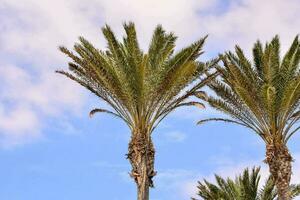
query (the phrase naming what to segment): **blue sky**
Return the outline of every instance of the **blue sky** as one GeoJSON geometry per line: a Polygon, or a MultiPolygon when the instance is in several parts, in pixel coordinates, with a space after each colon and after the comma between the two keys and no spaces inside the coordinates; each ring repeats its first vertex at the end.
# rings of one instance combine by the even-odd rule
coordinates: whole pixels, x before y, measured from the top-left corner
{"type": "MultiPolygon", "coordinates": [[[[179,36],[178,49],[202,36],[209,34],[205,49],[206,53],[199,59],[203,61],[212,58],[225,50],[232,49],[235,44],[240,44],[249,55],[253,43],[259,38],[263,41],[269,40],[276,34],[280,35],[284,52],[294,36],[299,33],[300,21],[300,2],[296,0],[243,0],[239,1],[227,0],[162,0],[143,1],[135,0],[91,0],[86,3],[79,0],[21,0],[0,0],[0,171],[0,199],[9,200],[50,200],[54,199],[63,200],[101,199],[122,200],[131,200],[135,198],[135,185],[128,175],[130,168],[125,156],[130,135],[128,129],[123,122],[105,115],[98,115],[91,119],[87,115],[92,108],[104,106],[102,102],[75,84],[54,73],[55,69],[66,67],[67,59],[57,51],[57,47],[62,44],[70,47],[81,34],[101,48],[106,47],[99,29],[106,23],[111,25],[119,37],[123,34],[121,23],[130,20],[136,22],[141,47],[146,48],[153,30],[157,24],[161,24],[169,31],[173,31],[179,36]]],[[[211,181],[214,173],[233,177],[247,167],[262,165],[263,177],[267,177],[267,167],[263,164],[264,154],[264,144],[255,134],[243,128],[233,125],[214,122],[196,127],[197,120],[218,115],[214,110],[181,109],[169,116],[153,134],[157,153],[155,166],[158,173],[154,180],[156,188],[151,191],[151,200],[169,200],[188,199],[196,194],[196,181],[206,178],[211,181]]],[[[295,159],[293,181],[300,183],[300,133],[290,141],[289,146],[295,159]]]]}

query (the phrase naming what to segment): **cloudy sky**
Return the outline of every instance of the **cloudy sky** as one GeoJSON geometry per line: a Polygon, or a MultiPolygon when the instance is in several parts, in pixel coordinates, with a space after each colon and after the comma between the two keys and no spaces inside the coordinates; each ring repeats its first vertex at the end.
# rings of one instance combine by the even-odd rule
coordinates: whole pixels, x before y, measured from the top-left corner
{"type": "MultiPolygon", "coordinates": [[[[169,31],[173,31],[179,36],[178,49],[209,33],[205,49],[206,53],[199,59],[204,61],[213,57],[224,51],[233,49],[235,44],[239,44],[249,54],[253,43],[259,38],[263,41],[269,40],[276,34],[280,35],[283,52],[300,31],[300,0],[294,0],[174,0],[91,0],[87,1],[73,0],[0,0],[0,178],[0,199],[11,200],[75,200],[90,199],[131,200],[135,198],[135,186],[128,176],[131,167],[125,157],[129,135],[128,129],[122,122],[107,116],[98,115],[92,119],[88,118],[89,109],[101,106],[102,102],[72,82],[54,73],[55,69],[65,68],[67,60],[56,48],[60,45],[71,47],[80,35],[87,38],[100,48],[105,48],[105,44],[100,28],[106,23],[112,26],[119,37],[123,34],[122,23],[126,21],[135,21],[141,45],[146,48],[153,30],[157,24],[161,24],[169,31]]],[[[219,123],[212,123],[196,127],[195,121],[217,114],[211,110],[187,110],[183,109],[174,113],[162,123],[153,135],[157,151],[156,168],[158,175],[155,179],[156,188],[151,191],[151,200],[169,200],[188,199],[195,196],[195,182],[204,178],[212,179],[214,173],[233,177],[244,168],[261,165],[265,177],[268,170],[263,163],[264,155],[264,145],[257,136],[241,127],[219,123]]],[[[290,140],[289,146],[295,159],[293,181],[300,183],[300,133],[290,140]]]]}

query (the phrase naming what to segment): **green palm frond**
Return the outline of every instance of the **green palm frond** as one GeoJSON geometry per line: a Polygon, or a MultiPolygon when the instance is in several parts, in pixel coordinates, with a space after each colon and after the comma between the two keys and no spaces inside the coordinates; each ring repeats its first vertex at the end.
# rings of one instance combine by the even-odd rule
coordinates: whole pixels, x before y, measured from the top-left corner
{"type": "Polygon", "coordinates": [[[260,189],[259,194],[259,199],[262,200],[266,200],[275,199],[277,196],[276,189],[273,188],[275,188],[275,184],[271,177],[269,177],[266,182],[264,186],[260,189]]]}
{"type": "Polygon", "coordinates": [[[291,197],[294,198],[298,196],[300,196],[300,184],[296,185],[295,184],[291,185],[291,197]]]}

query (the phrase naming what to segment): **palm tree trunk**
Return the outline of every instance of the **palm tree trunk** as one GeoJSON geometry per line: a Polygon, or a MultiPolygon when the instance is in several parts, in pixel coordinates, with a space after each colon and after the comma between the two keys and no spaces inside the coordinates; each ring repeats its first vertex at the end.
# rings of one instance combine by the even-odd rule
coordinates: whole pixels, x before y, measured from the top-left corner
{"type": "Polygon", "coordinates": [[[149,189],[150,185],[149,180],[147,173],[147,163],[145,159],[141,164],[140,174],[141,172],[139,183],[137,183],[137,192],[138,200],[148,200],[149,198],[149,189]]]}
{"type": "Polygon", "coordinates": [[[154,158],[155,152],[151,137],[147,132],[141,131],[135,131],[132,135],[129,145],[127,157],[131,164],[132,168],[130,176],[135,180],[137,186],[138,194],[138,200],[149,200],[149,187],[153,187],[153,183],[152,178],[157,174],[154,170],[154,158]]]}
{"type": "Polygon", "coordinates": [[[266,162],[269,166],[269,169],[275,183],[278,192],[278,196],[279,200],[290,200],[291,198],[289,191],[290,182],[292,173],[292,158],[286,145],[281,143],[274,143],[270,144],[267,144],[266,149],[266,162]]]}

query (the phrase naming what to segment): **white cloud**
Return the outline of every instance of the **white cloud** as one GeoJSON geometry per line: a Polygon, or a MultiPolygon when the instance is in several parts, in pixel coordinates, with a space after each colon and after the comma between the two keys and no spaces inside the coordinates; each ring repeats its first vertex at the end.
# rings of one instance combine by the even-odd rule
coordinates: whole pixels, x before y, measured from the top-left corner
{"type": "Polygon", "coordinates": [[[164,131],[163,136],[167,141],[172,142],[183,142],[186,138],[187,137],[185,133],[178,131],[171,131],[169,132],[165,132],[164,131]]]}
{"type": "Polygon", "coordinates": [[[239,1],[230,1],[230,6],[226,11],[218,14],[213,13],[202,20],[201,27],[208,31],[211,36],[210,38],[213,44],[212,47],[222,50],[232,49],[233,45],[238,44],[249,51],[251,50],[253,42],[259,38],[263,41],[270,40],[275,34],[279,34],[281,38],[283,49],[285,49],[289,46],[292,39],[299,33],[300,19],[300,12],[299,14],[300,5],[298,0],[290,0],[286,1],[282,0],[268,0],[264,1],[256,0],[243,0],[239,1]]]}
{"type": "Polygon", "coordinates": [[[40,137],[39,131],[38,130],[40,125],[39,125],[37,117],[32,110],[22,106],[19,106],[11,110],[5,109],[3,105],[0,105],[0,146],[7,148],[24,142],[31,141],[32,139],[40,137]]]}
{"type": "Polygon", "coordinates": [[[159,170],[158,174],[154,177],[155,193],[158,194],[157,196],[161,198],[162,199],[190,199],[191,196],[186,196],[182,191],[182,187],[183,183],[187,180],[191,180],[195,175],[195,171],[188,170],[184,169],[168,169],[166,170],[159,170]],[[168,194],[168,196],[164,196],[164,194],[168,194]]]}
{"type": "Polygon", "coordinates": [[[42,136],[41,131],[44,124],[43,117],[53,117],[58,116],[65,111],[70,110],[76,113],[76,110],[79,111],[82,103],[82,97],[77,94],[79,93],[73,92],[79,90],[72,84],[66,83],[67,81],[55,75],[52,71],[48,73],[38,72],[38,77],[35,77],[24,69],[11,65],[2,65],[0,69],[0,77],[1,81],[0,92],[0,132],[1,146],[13,146],[31,141],[42,136]]]}

